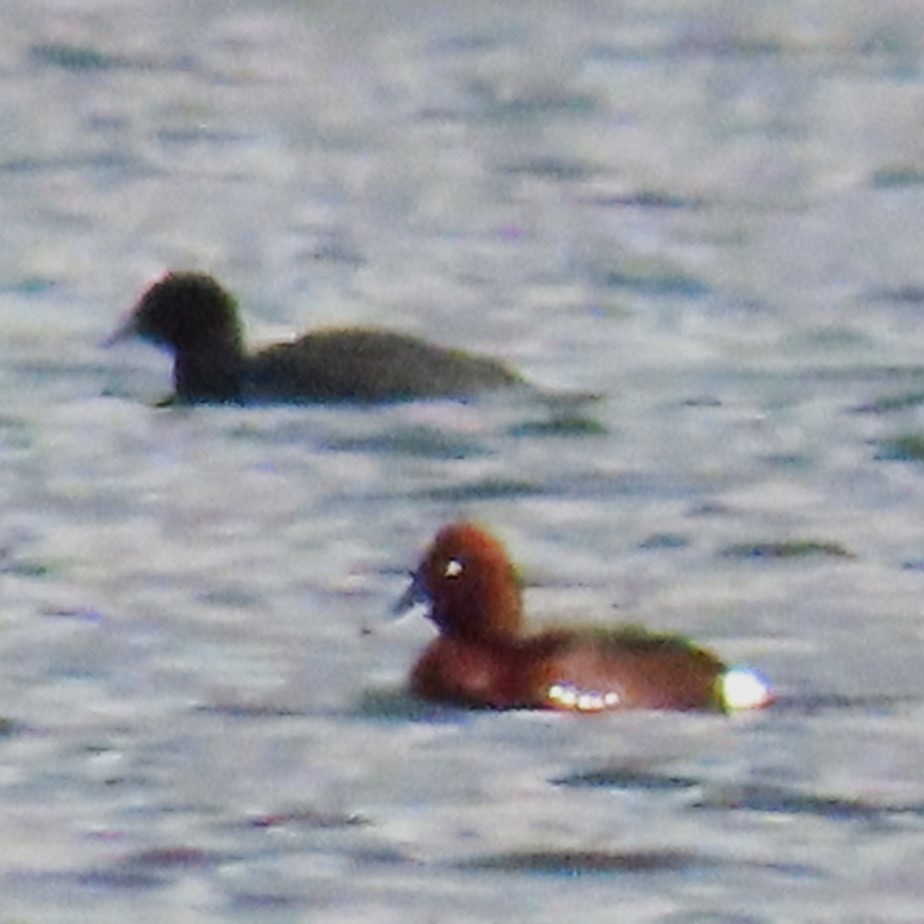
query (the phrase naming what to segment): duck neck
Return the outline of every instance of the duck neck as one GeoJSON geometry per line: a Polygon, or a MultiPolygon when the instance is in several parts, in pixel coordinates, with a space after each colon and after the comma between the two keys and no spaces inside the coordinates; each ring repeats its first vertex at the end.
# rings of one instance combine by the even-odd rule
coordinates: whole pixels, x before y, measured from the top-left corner
{"type": "Polygon", "coordinates": [[[177,396],[182,400],[194,402],[203,401],[233,402],[242,399],[242,374],[244,358],[239,346],[232,343],[219,344],[210,343],[201,345],[189,346],[177,352],[174,365],[174,385],[177,396]]]}

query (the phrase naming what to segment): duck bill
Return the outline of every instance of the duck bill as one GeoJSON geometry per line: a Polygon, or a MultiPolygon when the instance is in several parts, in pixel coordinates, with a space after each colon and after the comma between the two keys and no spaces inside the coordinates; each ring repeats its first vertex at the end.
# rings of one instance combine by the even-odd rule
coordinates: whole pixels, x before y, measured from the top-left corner
{"type": "Polygon", "coordinates": [[[101,341],[101,346],[107,348],[136,336],[138,332],[136,319],[133,314],[129,314],[112,332],[101,341]]]}
{"type": "Polygon", "coordinates": [[[401,619],[412,609],[427,602],[427,596],[416,573],[412,572],[410,584],[399,599],[393,605],[387,613],[387,621],[396,621],[401,619]]]}

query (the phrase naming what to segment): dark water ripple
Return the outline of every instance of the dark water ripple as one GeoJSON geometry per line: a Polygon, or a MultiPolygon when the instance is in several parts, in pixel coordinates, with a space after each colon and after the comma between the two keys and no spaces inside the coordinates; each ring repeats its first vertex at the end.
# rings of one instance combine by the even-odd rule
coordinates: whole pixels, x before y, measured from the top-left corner
{"type": "Polygon", "coordinates": [[[458,869],[511,873],[529,873],[556,876],[674,873],[708,868],[719,863],[716,859],[695,851],[670,850],[600,851],[535,850],[477,857],[455,864],[458,869]]]}
{"type": "Polygon", "coordinates": [[[92,47],[59,43],[34,44],[29,51],[32,60],[37,64],[51,66],[74,72],[97,71],[133,66],[129,59],[100,51],[92,47]]]}
{"type": "Polygon", "coordinates": [[[472,858],[455,864],[457,869],[486,872],[523,873],[557,877],[567,877],[623,875],[694,874],[720,867],[726,869],[738,867],[743,871],[749,868],[799,878],[823,878],[824,874],[817,868],[803,864],[786,864],[732,860],[693,850],[649,850],[622,851],[542,850],[516,852],[472,858]]]}
{"type": "Polygon", "coordinates": [[[901,816],[911,816],[918,818],[924,816],[924,803],[880,804],[860,798],[847,798],[828,795],[802,792],[778,786],[762,784],[749,784],[739,787],[723,787],[688,806],[693,810],[736,811],[747,811],[794,816],[806,815],[836,822],[886,822],[901,816]]]}
{"type": "Polygon", "coordinates": [[[691,777],[678,776],[617,766],[612,768],[575,772],[552,780],[552,784],[579,788],[636,789],[646,791],[683,791],[701,785],[701,781],[691,777]]]}

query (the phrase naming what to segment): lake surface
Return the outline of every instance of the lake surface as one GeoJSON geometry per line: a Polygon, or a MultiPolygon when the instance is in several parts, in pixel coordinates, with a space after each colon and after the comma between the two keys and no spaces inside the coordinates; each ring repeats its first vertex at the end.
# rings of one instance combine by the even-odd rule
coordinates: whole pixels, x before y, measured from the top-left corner
{"type": "Polygon", "coordinates": [[[924,578],[924,8],[919,3],[491,2],[183,2],[9,0],[0,10],[0,493],[0,884],[3,922],[553,922],[716,924],[920,922],[924,917],[924,640],[920,615],[924,578]],[[522,570],[534,620],[634,621],[687,634],[772,678],[780,700],[771,711],[741,716],[481,714],[421,706],[402,694],[404,678],[433,629],[419,617],[392,626],[381,621],[436,528],[460,516],[480,519],[504,537],[522,570]],[[599,393],[600,400],[569,408],[537,397],[377,408],[155,408],[169,388],[169,358],[145,346],[99,347],[149,281],[170,266],[209,270],[238,294],[254,343],[322,324],[378,323],[506,358],[544,390],[599,393]]]}

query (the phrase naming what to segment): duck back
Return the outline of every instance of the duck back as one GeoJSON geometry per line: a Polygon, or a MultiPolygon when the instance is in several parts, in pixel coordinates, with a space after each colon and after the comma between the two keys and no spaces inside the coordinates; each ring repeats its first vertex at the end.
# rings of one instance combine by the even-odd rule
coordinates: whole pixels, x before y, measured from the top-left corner
{"type": "Polygon", "coordinates": [[[278,344],[261,351],[249,359],[244,388],[256,398],[296,401],[392,402],[427,397],[454,397],[512,386],[522,380],[499,361],[431,344],[414,337],[378,330],[351,329],[322,331],[306,335],[290,343],[278,344]]]}

